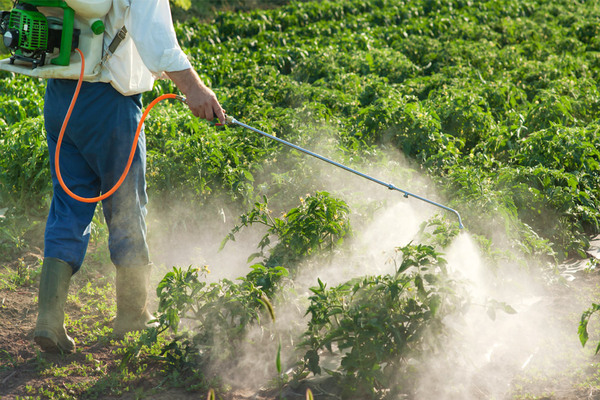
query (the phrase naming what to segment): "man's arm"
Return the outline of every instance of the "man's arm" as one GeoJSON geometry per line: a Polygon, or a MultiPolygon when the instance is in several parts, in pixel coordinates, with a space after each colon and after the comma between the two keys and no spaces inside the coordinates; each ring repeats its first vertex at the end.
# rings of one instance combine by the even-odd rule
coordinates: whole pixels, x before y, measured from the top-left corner
{"type": "Polygon", "coordinates": [[[185,96],[187,100],[187,104],[194,116],[211,121],[216,116],[221,122],[225,122],[225,114],[214,92],[204,84],[194,69],[190,68],[185,70],[179,71],[165,72],[168,76],[185,96]]]}
{"type": "Polygon", "coordinates": [[[225,121],[224,112],[213,91],[204,84],[179,46],[174,29],[168,0],[120,0],[129,4],[129,12],[130,18],[127,19],[127,29],[146,68],[159,78],[165,72],[187,99],[187,103],[192,113],[197,117],[212,120],[216,117],[223,122],[225,121]]]}

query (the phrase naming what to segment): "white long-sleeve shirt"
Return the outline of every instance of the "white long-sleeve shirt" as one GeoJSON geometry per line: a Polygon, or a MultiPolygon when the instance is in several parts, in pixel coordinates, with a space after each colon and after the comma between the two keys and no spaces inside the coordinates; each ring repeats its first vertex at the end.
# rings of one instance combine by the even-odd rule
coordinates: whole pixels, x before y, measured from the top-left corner
{"type": "Polygon", "coordinates": [[[103,67],[99,80],[103,82],[110,82],[113,87],[124,95],[131,95],[151,90],[155,79],[162,77],[164,72],[180,71],[191,68],[191,64],[187,57],[178,44],[174,29],[168,0],[113,0],[113,4],[105,20],[104,50],[106,50],[119,30],[125,25],[127,31],[127,35],[103,67]]]}

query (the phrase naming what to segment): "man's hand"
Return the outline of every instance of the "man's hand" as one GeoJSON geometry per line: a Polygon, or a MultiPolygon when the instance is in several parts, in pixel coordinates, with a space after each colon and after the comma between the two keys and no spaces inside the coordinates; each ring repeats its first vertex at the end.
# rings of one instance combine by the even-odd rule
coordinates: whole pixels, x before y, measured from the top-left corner
{"type": "Polygon", "coordinates": [[[225,122],[225,114],[216,96],[212,90],[205,85],[199,77],[195,70],[191,69],[181,71],[165,72],[168,76],[183,93],[187,100],[187,104],[194,116],[211,121],[216,117],[223,123],[225,122]]]}

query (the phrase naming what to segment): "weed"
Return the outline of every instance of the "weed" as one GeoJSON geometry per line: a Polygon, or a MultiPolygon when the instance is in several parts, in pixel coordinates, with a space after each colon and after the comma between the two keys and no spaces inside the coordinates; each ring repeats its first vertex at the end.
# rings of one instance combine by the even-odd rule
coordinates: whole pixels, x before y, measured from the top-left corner
{"type": "Polygon", "coordinates": [[[37,281],[38,277],[41,273],[41,265],[38,263],[31,265],[25,262],[23,258],[17,260],[16,265],[12,268],[5,267],[6,273],[0,274],[0,289],[5,289],[14,290],[20,287],[33,285],[37,281]]]}

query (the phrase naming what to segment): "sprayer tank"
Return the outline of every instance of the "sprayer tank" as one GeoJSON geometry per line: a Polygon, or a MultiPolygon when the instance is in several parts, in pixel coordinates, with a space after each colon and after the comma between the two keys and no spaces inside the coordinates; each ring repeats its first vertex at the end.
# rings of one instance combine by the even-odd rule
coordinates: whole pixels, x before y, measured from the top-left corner
{"type": "Polygon", "coordinates": [[[75,11],[76,16],[83,18],[92,19],[96,18],[97,19],[103,18],[107,14],[110,9],[112,5],[112,0],[65,0],[68,5],[75,11]]]}

